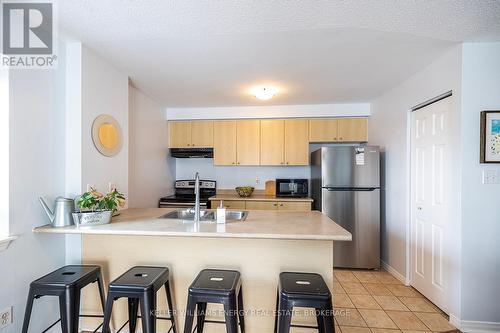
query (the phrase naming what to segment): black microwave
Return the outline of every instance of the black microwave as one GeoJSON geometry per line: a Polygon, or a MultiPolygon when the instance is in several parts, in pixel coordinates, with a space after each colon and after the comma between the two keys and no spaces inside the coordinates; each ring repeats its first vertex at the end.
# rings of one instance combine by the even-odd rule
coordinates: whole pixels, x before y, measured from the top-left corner
{"type": "Polygon", "coordinates": [[[276,179],[276,197],[298,197],[302,198],[308,196],[308,179],[276,179]]]}

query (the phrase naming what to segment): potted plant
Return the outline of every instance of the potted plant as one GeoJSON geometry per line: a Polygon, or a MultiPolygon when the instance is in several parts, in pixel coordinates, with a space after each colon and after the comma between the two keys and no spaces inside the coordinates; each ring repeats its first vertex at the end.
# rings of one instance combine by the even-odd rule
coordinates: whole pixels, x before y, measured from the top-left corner
{"type": "Polygon", "coordinates": [[[125,203],[125,196],[115,188],[105,195],[101,193],[91,186],[90,190],[82,194],[77,201],[77,205],[81,211],[73,213],[73,217],[74,221],[77,226],[84,225],[100,225],[109,223],[113,214],[119,207],[123,207],[125,203]]]}

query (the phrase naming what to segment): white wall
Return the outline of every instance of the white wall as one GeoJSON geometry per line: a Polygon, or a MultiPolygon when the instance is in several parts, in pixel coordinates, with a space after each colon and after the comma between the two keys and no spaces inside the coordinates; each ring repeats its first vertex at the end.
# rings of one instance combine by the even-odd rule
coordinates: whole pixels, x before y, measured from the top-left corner
{"type": "MultiPolygon", "coordinates": [[[[120,72],[116,68],[80,42],[72,41],[60,48],[65,50],[66,56],[64,83],[66,94],[65,103],[65,123],[66,135],[65,158],[65,195],[74,198],[86,190],[87,184],[92,185],[102,192],[107,192],[109,183],[113,184],[128,197],[128,82],[128,76],[120,72]],[[122,149],[116,156],[108,157],[99,153],[93,143],[91,133],[92,123],[99,114],[107,114],[113,116],[121,126],[123,137],[123,144],[122,149]]],[[[66,235],[66,264],[78,264],[81,260],[81,235],[66,235]]]]}
{"type": "Polygon", "coordinates": [[[82,190],[85,190],[87,184],[91,184],[103,192],[107,191],[109,181],[128,197],[128,120],[128,76],[119,71],[87,47],[82,46],[82,82],[82,96],[81,100],[82,112],[82,149],[81,153],[82,171],[82,190]],[[92,124],[95,118],[102,114],[107,114],[113,116],[121,126],[123,137],[123,145],[121,150],[116,156],[108,157],[99,153],[93,143],[91,135],[92,124]]]}
{"type": "Polygon", "coordinates": [[[475,43],[473,44],[464,44],[463,51],[462,80],[463,84],[462,107],[462,128],[461,132],[462,152],[462,252],[462,320],[473,321],[496,322],[500,328],[500,223],[498,211],[500,196],[500,184],[488,185],[482,184],[482,170],[496,170],[500,172],[499,164],[479,164],[479,129],[480,111],[487,110],[500,110],[500,43],[475,43]]]}
{"type": "MultiPolygon", "coordinates": [[[[382,158],[383,198],[381,236],[381,254],[384,261],[404,276],[408,276],[406,269],[407,260],[409,253],[406,243],[409,223],[409,190],[408,175],[409,169],[408,112],[412,107],[448,91],[453,90],[453,123],[454,150],[454,173],[453,193],[457,193],[456,197],[452,198],[452,206],[455,212],[459,211],[459,143],[461,88],[461,47],[457,46],[411,77],[407,80],[378,98],[372,103],[372,113],[369,124],[370,144],[381,145],[383,154],[382,158]]],[[[450,265],[452,276],[452,295],[458,299],[452,300],[452,313],[458,313],[460,265],[459,258],[460,216],[456,213],[454,220],[457,226],[455,234],[446,235],[452,244],[447,261],[450,265]]]]}
{"type": "Polygon", "coordinates": [[[9,232],[9,228],[8,224],[9,220],[9,146],[9,71],[6,69],[0,69],[0,154],[3,156],[0,160],[0,238],[7,236],[9,232]]]}
{"type": "Polygon", "coordinates": [[[218,107],[196,108],[167,108],[166,116],[168,120],[197,119],[234,119],[257,118],[276,118],[285,117],[289,118],[312,117],[363,116],[370,116],[370,103],[352,103],[350,104],[326,104],[304,105],[261,106],[233,107],[218,107]]]}
{"type": "MultiPolygon", "coordinates": [[[[64,95],[58,83],[62,70],[56,70],[19,70],[10,72],[10,210],[9,218],[11,234],[19,236],[8,249],[0,253],[0,267],[2,267],[0,277],[0,310],[12,305],[14,310],[14,324],[2,330],[2,333],[19,333],[21,329],[29,283],[33,280],[63,265],[65,260],[64,237],[32,234],[33,227],[49,223],[37,200],[37,196],[43,195],[51,202],[58,195],[64,193],[64,163],[60,164],[64,153],[64,115],[60,100],[64,95]]],[[[43,298],[36,301],[31,324],[31,332],[39,332],[58,318],[58,306],[55,298],[43,298]]],[[[59,61],[63,61],[64,54],[59,54],[59,61]]]]}
{"type": "Polygon", "coordinates": [[[173,193],[173,181],[175,177],[175,164],[173,158],[168,156],[168,127],[164,115],[164,109],[156,102],[136,88],[130,85],[129,92],[129,207],[137,208],[144,207],[157,207],[159,198],[173,193]]]}

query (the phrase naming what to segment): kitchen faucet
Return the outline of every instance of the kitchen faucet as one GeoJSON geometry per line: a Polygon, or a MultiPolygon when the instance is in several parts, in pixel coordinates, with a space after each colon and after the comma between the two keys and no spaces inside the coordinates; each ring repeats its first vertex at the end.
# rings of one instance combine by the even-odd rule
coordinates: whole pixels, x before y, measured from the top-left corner
{"type": "Polygon", "coordinates": [[[195,179],[195,198],[194,217],[194,222],[199,222],[200,220],[200,181],[199,174],[200,173],[196,172],[195,179]]]}

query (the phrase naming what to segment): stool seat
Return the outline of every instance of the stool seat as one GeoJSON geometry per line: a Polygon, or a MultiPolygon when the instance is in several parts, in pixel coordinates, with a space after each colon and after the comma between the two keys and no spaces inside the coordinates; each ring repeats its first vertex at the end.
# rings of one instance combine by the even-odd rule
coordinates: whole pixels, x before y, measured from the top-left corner
{"type": "Polygon", "coordinates": [[[189,293],[202,293],[216,296],[219,295],[225,296],[237,293],[241,287],[240,272],[233,270],[204,269],[197,276],[189,288],[189,293]]]}
{"type": "Polygon", "coordinates": [[[125,291],[132,290],[160,289],[169,279],[169,269],[166,267],[142,266],[134,266],[109,284],[109,290],[121,290],[125,291]]]}
{"type": "Polygon", "coordinates": [[[191,333],[194,319],[196,314],[196,329],[197,333],[202,333],[204,328],[205,323],[213,323],[226,324],[226,333],[237,333],[239,324],[241,332],[245,332],[242,286],[239,272],[234,270],[204,269],[197,276],[188,289],[188,296],[184,329],[184,333],[191,333]],[[206,312],[208,303],[217,303],[223,305],[225,321],[206,320],[206,312]]]}
{"type": "Polygon", "coordinates": [[[128,298],[129,332],[134,333],[136,330],[139,306],[141,310],[142,333],[156,333],[156,319],[169,320],[171,323],[171,332],[176,333],[177,329],[172,298],[172,292],[170,286],[170,276],[168,267],[144,266],[134,266],[110,283],[108,289],[108,297],[105,309],[103,328],[103,333],[109,333],[113,305],[114,301],[123,298],[128,298]],[[157,292],[163,287],[165,287],[166,297],[168,308],[168,317],[158,317],[156,308],[157,298],[157,292]]]}
{"type": "Polygon", "coordinates": [[[65,287],[80,285],[86,285],[92,281],[95,281],[95,277],[100,274],[100,266],[84,265],[68,265],[54,271],[36,280],[31,283],[32,286],[42,286],[65,287]]]}
{"type": "MultiPolygon", "coordinates": [[[[95,315],[80,315],[80,304],[81,290],[88,285],[97,282],[101,304],[104,311],[105,296],[100,266],[88,265],[69,265],[58,269],[32,282],[30,285],[23,324],[22,333],[27,333],[29,326],[33,306],[36,299],[46,296],[56,296],[59,298],[60,314],[60,319],[53,324],[43,332],[45,332],[50,329],[60,321],[62,333],[75,333],[79,332],[79,321],[80,317],[95,317],[95,315]]],[[[95,331],[96,331],[102,326],[100,325],[95,331]]]]}
{"type": "Polygon", "coordinates": [[[306,273],[284,272],[279,275],[280,291],[283,296],[289,298],[308,298],[323,299],[327,300],[331,298],[331,294],[329,289],[321,275],[314,273],[306,273]]]}
{"type": "Polygon", "coordinates": [[[283,333],[289,333],[292,327],[317,328],[320,333],[330,333],[335,332],[333,314],[333,310],[331,292],[320,274],[312,273],[289,272],[282,272],[279,277],[279,283],[277,296],[275,324],[274,332],[283,333]],[[295,325],[291,323],[293,311],[294,307],[315,308],[317,326],[295,325]]]}

